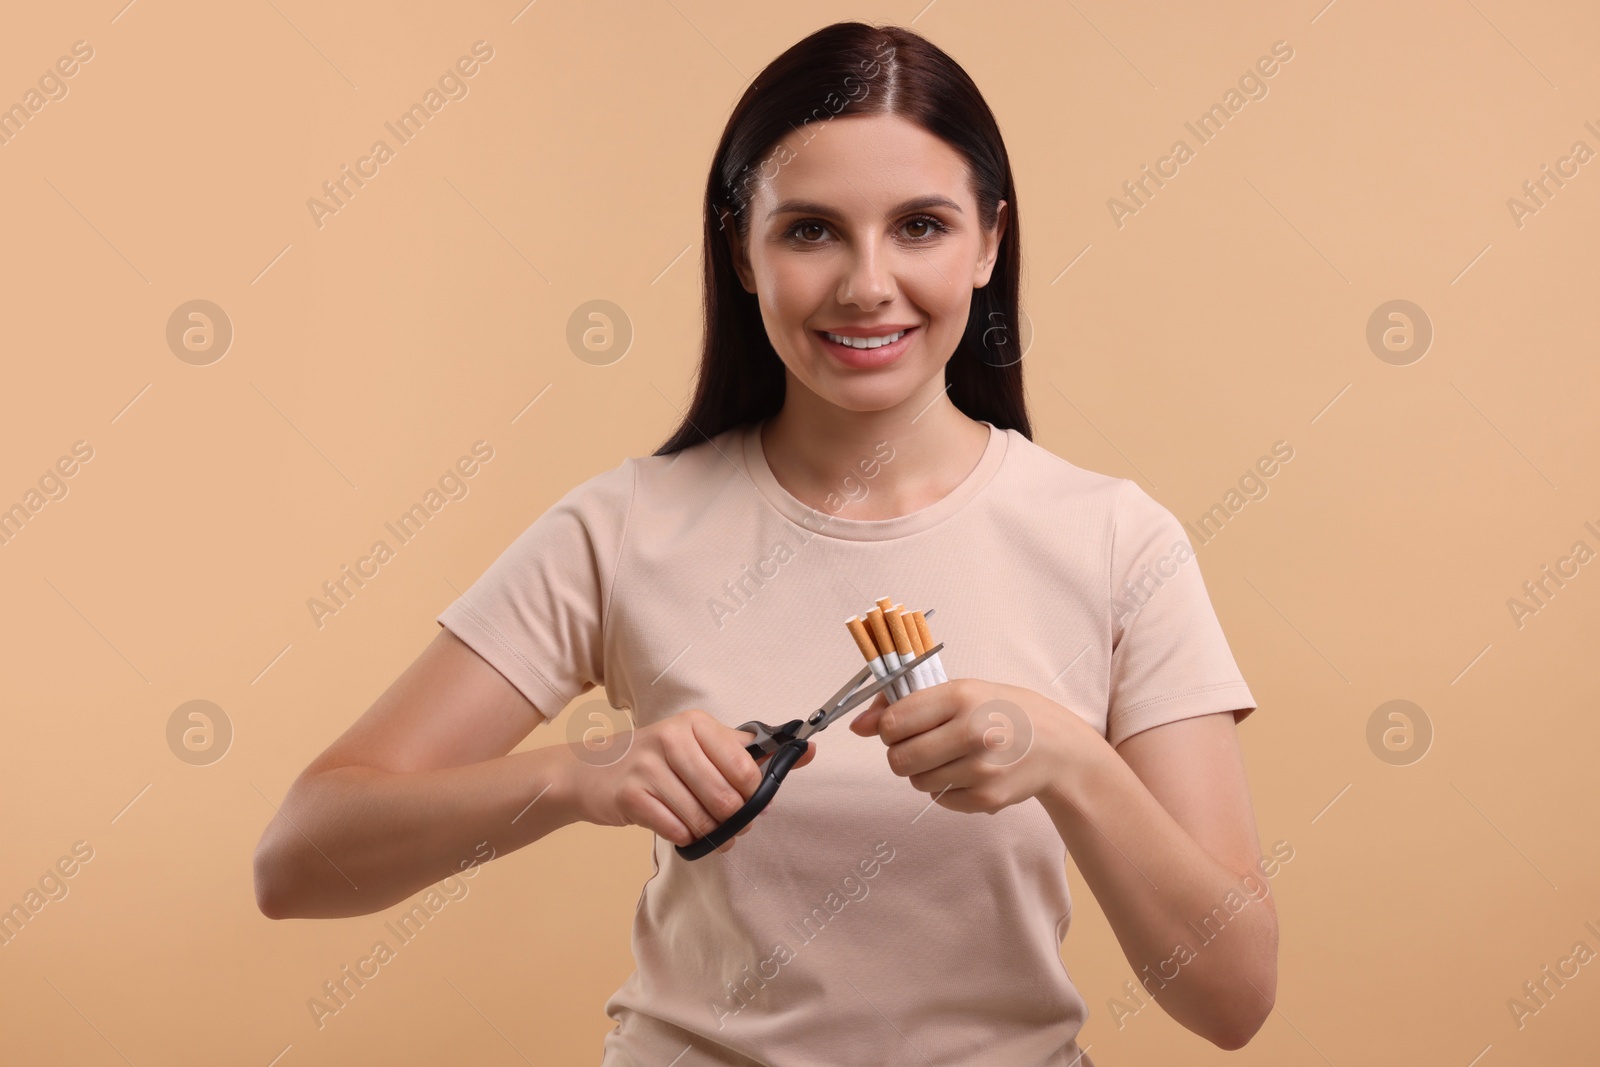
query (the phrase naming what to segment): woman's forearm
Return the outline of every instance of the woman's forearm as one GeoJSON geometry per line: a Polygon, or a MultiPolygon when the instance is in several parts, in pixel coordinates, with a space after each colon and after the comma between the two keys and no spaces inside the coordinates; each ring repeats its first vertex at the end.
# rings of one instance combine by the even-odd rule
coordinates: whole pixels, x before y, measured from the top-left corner
{"type": "MultiPolygon", "coordinates": [[[[1179,825],[1114,749],[1108,745],[1088,762],[1087,771],[1044,791],[1039,797],[1109,921],[1128,960],[1144,988],[1177,1022],[1226,1049],[1240,1048],[1266,1019],[1276,987],[1277,917],[1270,893],[1257,898],[1242,888],[1246,873],[1225,868],[1179,825]]],[[[1251,885],[1266,884],[1258,876],[1251,885]]]]}
{"type": "Polygon", "coordinates": [[[556,744],[457,767],[397,774],[357,765],[306,773],[294,783],[256,849],[254,868],[258,907],[271,918],[342,917],[377,912],[487,856],[503,856],[581,818],[576,791],[578,763],[565,745],[556,744]]]}

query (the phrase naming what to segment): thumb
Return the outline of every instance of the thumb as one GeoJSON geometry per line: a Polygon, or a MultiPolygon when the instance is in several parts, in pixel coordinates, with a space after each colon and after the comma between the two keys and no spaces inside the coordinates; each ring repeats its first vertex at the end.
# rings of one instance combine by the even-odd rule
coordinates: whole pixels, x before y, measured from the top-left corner
{"type": "Polygon", "coordinates": [[[851,731],[862,736],[868,736],[877,733],[879,719],[883,710],[887,708],[889,702],[883,691],[880,691],[863,711],[851,720],[850,727],[851,731]]]}

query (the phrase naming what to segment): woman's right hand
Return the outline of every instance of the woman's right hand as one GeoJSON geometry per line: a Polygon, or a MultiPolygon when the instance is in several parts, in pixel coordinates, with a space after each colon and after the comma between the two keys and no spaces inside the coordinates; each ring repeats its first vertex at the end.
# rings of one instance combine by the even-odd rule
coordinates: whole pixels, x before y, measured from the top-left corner
{"type": "MultiPolygon", "coordinates": [[[[620,756],[610,753],[600,756],[581,741],[569,745],[580,765],[574,770],[574,791],[583,820],[607,826],[641,825],[678,846],[691,844],[736,813],[757,789],[763,776],[765,763],[757,763],[744,748],[756,735],[726,726],[701,709],[692,708],[626,734],[611,735],[607,744],[628,746],[620,756]]],[[[816,756],[814,743],[794,766],[803,767],[816,756]]],[[[732,849],[732,838],[717,851],[732,849]]]]}

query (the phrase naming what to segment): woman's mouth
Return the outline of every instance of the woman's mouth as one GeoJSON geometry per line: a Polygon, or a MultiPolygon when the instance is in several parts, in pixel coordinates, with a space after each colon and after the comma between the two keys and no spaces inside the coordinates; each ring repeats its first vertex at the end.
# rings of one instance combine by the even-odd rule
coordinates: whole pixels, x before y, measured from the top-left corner
{"type": "Polygon", "coordinates": [[[893,362],[907,349],[919,327],[914,326],[906,330],[893,332],[877,337],[843,339],[842,335],[831,335],[826,331],[814,331],[824,348],[837,361],[851,368],[866,369],[881,367],[893,362]]]}

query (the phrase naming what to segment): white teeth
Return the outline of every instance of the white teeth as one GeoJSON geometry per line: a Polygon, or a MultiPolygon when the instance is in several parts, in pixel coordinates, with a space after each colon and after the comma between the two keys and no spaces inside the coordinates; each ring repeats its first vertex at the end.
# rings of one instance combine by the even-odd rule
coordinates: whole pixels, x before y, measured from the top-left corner
{"type": "Polygon", "coordinates": [[[827,338],[837,343],[860,349],[867,349],[880,347],[894,342],[901,338],[907,331],[900,331],[896,333],[880,337],[858,338],[846,337],[824,332],[827,338]]]}

